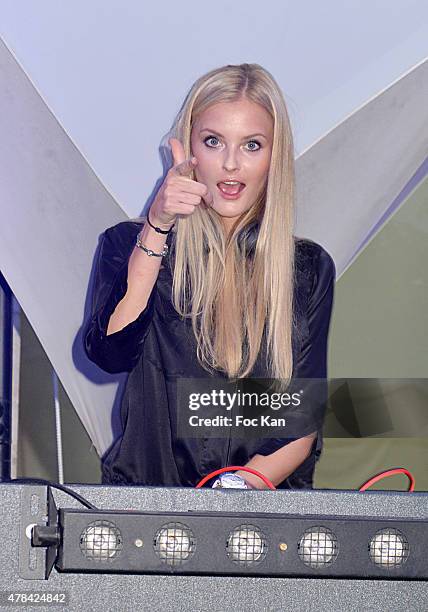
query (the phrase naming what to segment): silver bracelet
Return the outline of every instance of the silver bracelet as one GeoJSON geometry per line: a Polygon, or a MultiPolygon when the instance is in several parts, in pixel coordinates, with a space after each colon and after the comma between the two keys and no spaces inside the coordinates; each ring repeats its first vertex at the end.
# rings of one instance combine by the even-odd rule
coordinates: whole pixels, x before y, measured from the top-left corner
{"type": "Polygon", "coordinates": [[[164,257],[167,255],[168,251],[168,246],[165,242],[165,244],[161,253],[157,253],[143,245],[141,241],[141,231],[137,236],[136,246],[140,248],[145,252],[146,252],[148,256],[164,257]]]}

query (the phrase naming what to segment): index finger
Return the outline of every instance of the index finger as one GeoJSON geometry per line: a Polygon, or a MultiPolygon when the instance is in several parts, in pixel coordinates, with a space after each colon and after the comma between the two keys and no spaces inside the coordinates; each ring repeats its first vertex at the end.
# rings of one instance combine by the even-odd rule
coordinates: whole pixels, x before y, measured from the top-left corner
{"type": "Polygon", "coordinates": [[[196,166],[197,165],[197,161],[195,157],[186,160],[177,165],[173,168],[174,172],[180,176],[185,176],[189,177],[196,166]]]}

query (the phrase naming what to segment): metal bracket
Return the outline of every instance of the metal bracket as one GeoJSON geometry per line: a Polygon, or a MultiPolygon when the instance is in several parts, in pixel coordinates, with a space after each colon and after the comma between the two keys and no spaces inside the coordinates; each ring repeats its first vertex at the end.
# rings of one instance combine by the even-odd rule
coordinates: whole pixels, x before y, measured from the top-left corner
{"type": "Polygon", "coordinates": [[[21,517],[19,537],[18,571],[21,578],[29,580],[33,580],[48,579],[50,573],[54,564],[57,552],[56,548],[52,546],[48,548],[40,547],[33,547],[31,544],[31,533],[32,527],[36,524],[45,525],[52,524],[57,522],[57,511],[54,499],[49,487],[45,485],[26,485],[22,487],[21,496],[21,517]]]}

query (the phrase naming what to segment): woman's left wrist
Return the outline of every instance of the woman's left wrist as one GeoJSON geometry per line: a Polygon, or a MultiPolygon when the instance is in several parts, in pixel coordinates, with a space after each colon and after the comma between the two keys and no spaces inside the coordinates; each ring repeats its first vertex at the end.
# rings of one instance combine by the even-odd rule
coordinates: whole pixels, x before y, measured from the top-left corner
{"type": "Polygon", "coordinates": [[[249,489],[253,489],[255,490],[259,489],[258,482],[256,485],[256,480],[260,480],[255,477],[254,476],[254,481],[251,477],[248,473],[249,472],[242,471],[238,471],[234,473],[242,478],[249,489]]]}

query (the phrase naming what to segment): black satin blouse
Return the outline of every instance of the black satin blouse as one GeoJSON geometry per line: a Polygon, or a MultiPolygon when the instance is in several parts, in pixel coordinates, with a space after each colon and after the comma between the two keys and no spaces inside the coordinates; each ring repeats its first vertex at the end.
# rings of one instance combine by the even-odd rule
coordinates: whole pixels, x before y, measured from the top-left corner
{"type": "MultiPolygon", "coordinates": [[[[127,291],[127,265],[136,241],[136,237],[142,226],[141,222],[125,221],[106,230],[101,238],[94,284],[91,317],[84,332],[84,345],[88,357],[102,369],[110,373],[129,372],[121,407],[122,435],[116,440],[102,459],[103,484],[194,487],[202,477],[216,469],[230,465],[245,465],[254,454],[269,455],[294,439],[293,438],[229,439],[212,438],[208,439],[178,438],[176,430],[176,377],[210,377],[196,359],[196,343],[188,321],[183,321],[173,307],[171,296],[172,273],[168,264],[162,266],[146,307],[135,320],[116,333],[106,335],[109,318],[127,291]]],[[[294,294],[298,333],[293,334],[293,378],[327,378],[327,340],[333,301],[336,266],[327,251],[317,243],[304,239],[295,239],[296,272],[294,294]]],[[[308,458],[276,488],[312,488],[314,467],[322,448],[322,434],[320,430],[308,458]]],[[[250,376],[269,379],[261,352],[250,376]]],[[[167,242],[171,248],[173,234],[169,233],[167,242]]]]}

